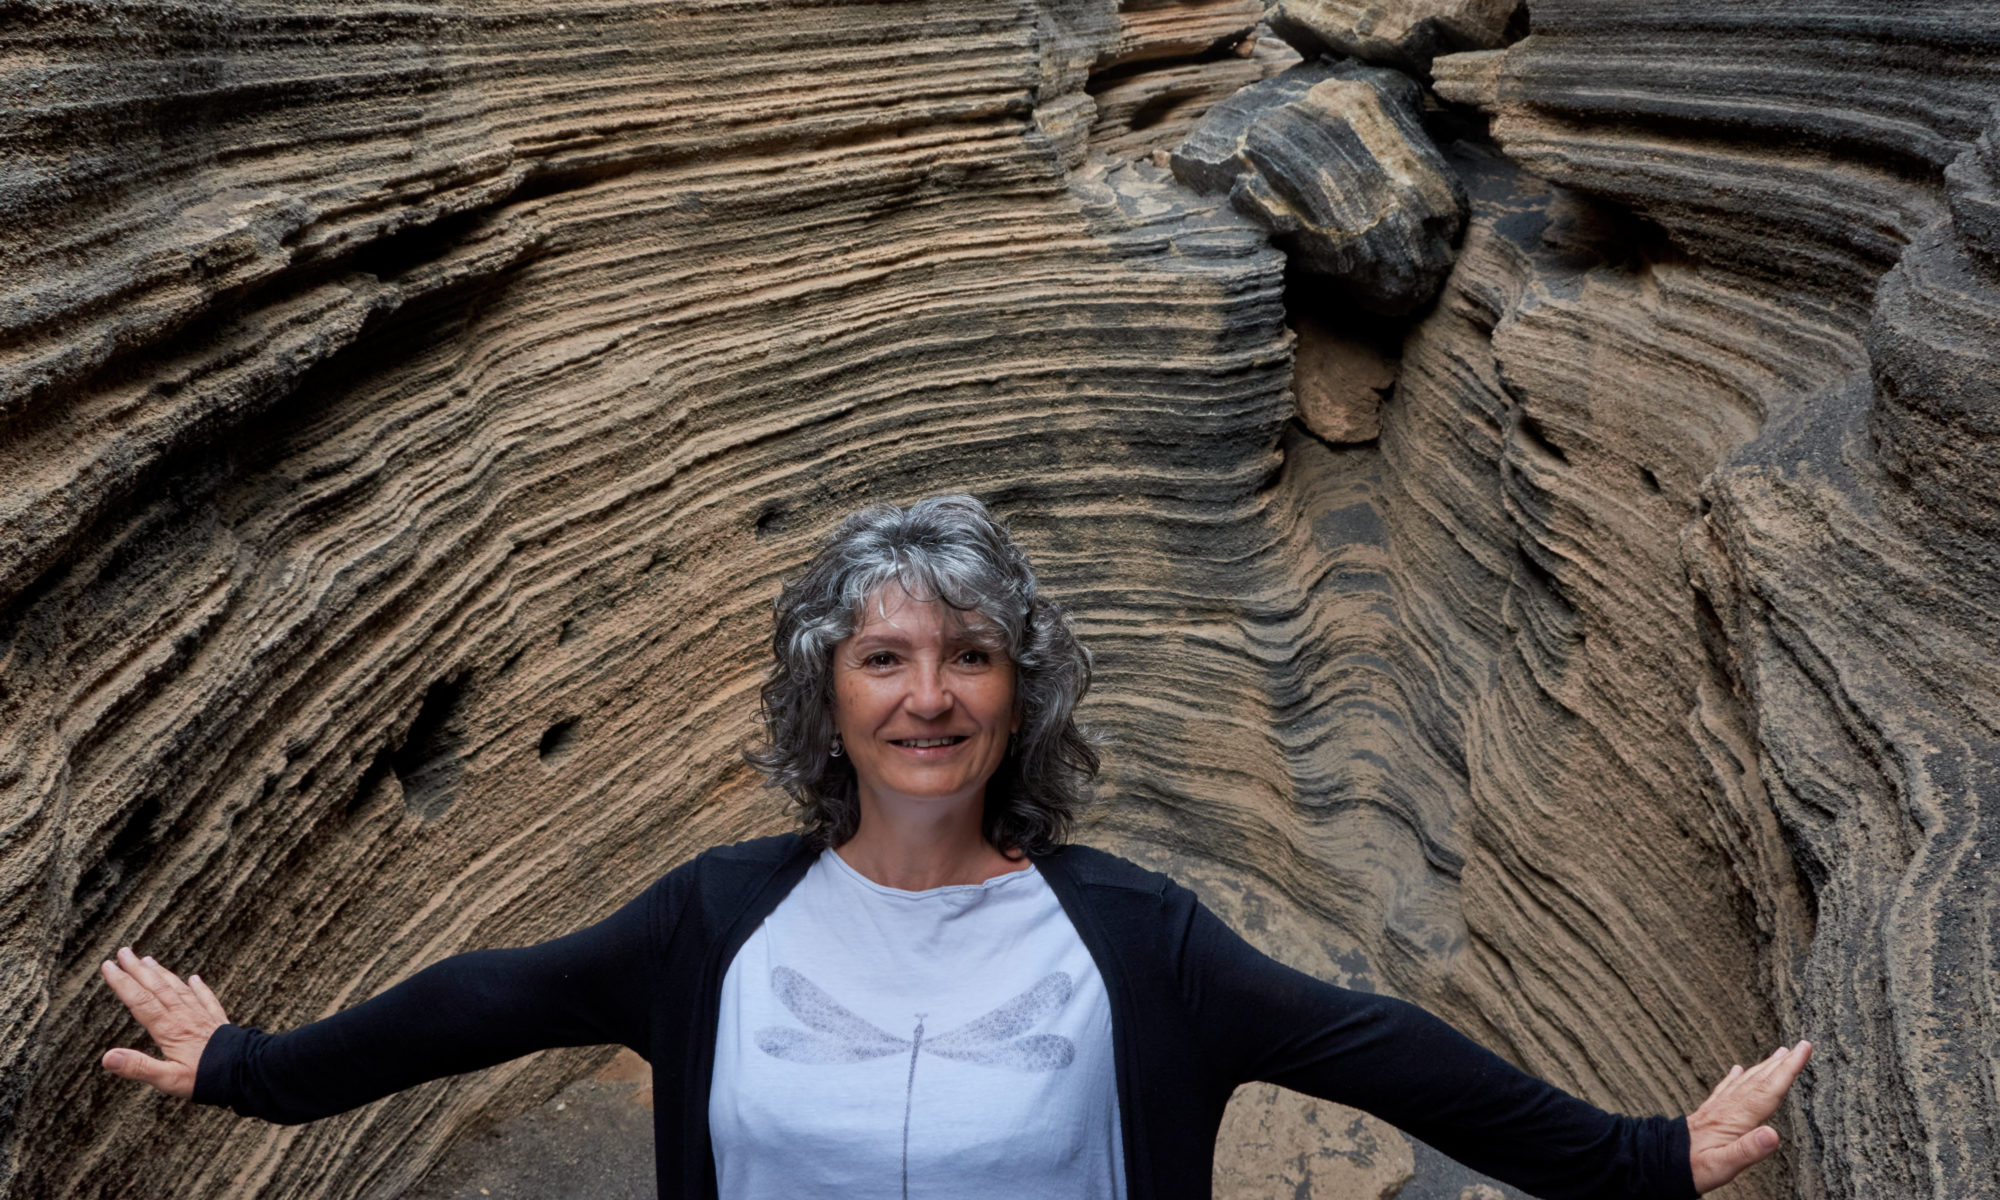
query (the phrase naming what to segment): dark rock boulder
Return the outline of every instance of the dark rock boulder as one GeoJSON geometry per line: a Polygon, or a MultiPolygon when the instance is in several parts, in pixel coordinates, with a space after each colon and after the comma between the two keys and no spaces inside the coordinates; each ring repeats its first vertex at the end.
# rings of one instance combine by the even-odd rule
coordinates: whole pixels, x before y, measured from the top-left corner
{"type": "Polygon", "coordinates": [[[1425,71],[1434,56],[1445,53],[1496,48],[1502,45],[1518,11],[1526,11],[1520,0],[1279,0],[1267,18],[1273,31],[1307,55],[1342,55],[1413,71],[1425,71]]]}
{"type": "Polygon", "coordinates": [[[1368,307],[1393,314],[1413,311],[1434,296],[1450,268],[1466,205],[1464,192],[1421,125],[1421,92],[1411,80],[1391,70],[1346,61],[1308,63],[1245,89],[1213,108],[1170,158],[1176,178],[1199,192],[1226,193],[1235,207],[1269,229],[1298,266],[1334,281],[1368,307]]]}

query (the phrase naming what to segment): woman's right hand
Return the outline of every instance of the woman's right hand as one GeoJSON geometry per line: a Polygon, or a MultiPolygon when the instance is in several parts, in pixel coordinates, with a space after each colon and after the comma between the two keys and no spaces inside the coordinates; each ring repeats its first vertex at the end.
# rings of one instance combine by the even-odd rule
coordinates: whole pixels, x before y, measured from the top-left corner
{"type": "Polygon", "coordinates": [[[133,1049],[111,1049],[102,1057],[102,1067],[107,1073],[146,1083],[170,1095],[183,1098],[191,1097],[201,1056],[214,1030],[230,1021],[220,1003],[200,977],[191,974],[185,982],[150,958],[140,958],[128,947],[119,949],[116,961],[105,961],[100,969],[105,981],[156,1043],[164,1059],[157,1059],[133,1049]]]}

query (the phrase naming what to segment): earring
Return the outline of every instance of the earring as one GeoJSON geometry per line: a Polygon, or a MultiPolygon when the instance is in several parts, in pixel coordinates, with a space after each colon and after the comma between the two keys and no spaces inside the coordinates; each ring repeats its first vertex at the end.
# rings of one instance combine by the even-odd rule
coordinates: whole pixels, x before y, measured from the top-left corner
{"type": "Polygon", "coordinates": [[[828,753],[830,757],[839,757],[843,755],[844,751],[843,743],[840,735],[837,732],[833,737],[828,753]]]}
{"type": "Polygon", "coordinates": [[[1018,747],[1018,732],[1010,733],[1007,749],[1007,753],[1010,757],[1016,755],[1018,747]]]}

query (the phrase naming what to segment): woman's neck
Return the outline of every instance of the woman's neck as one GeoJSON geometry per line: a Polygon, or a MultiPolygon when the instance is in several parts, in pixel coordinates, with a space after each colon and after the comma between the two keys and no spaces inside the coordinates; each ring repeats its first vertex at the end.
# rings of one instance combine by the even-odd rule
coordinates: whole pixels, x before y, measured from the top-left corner
{"type": "Polygon", "coordinates": [[[873,882],[900,890],[921,891],[944,886],[976,884],[1027,867],[1026,856],[1011,858],[985,840],[980,817],[984,807],[940,810],[927,805],[910,812],[897,805],[863,801],[861,819],[854,836],[835,849],[845,862],[873,882]]]}

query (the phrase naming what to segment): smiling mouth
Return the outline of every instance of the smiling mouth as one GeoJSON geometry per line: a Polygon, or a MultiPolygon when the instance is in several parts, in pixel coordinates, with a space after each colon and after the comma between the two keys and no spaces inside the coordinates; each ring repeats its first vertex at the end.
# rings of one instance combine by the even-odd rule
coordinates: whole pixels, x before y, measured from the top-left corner
{"type": "Polygon", "coordinates": [[[901,739],[892,739],[893,744],[908,748],[933,748],[951,746],[967,740],[964,735],[951,736],[935,738],[901,739]]]}

